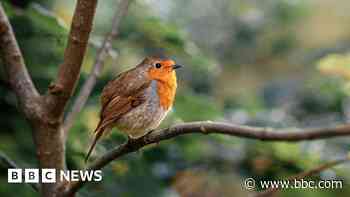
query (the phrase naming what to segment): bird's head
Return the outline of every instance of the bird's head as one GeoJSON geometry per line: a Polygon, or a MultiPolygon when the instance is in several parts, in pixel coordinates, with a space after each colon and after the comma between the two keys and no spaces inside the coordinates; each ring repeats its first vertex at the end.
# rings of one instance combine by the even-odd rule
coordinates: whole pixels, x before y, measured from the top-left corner
{"type": "Polygon", "coordinates": [[[174,62],[173,60],[169,59],[149,57],[145,58],[145,59],[142,64],[148,67],[147,73],[149,78],[149,79],[158,81],[168,83],[173,81],[176,82],[176,75],[175,70],[182,67],[174,62]]]}

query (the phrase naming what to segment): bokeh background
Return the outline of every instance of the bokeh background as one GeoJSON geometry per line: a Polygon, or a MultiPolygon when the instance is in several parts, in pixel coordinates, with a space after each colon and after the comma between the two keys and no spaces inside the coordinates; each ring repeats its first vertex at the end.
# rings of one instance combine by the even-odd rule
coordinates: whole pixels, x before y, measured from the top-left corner
{"type": "MultiPolygon", "coordinates": [[[[120,72],[140,62],[147,54],[164,53],[186,67],[178,72],[179,88],[174,109],[164,122],[162,127],[177,123],[200,120],[223,121],[238,124],[283,128],[332,126],[350,121],[350,84],[350,2],[346,0],[194,0],[139,0],[133,2],[127,17],[123,21],[118,39],[114,42],[102,76],[70,133],[67,149],[68,168],[77,169],[84,167],[83,159],[93,130],[97,124],[99,108],[99,95],[104,85],[120,72]]],[[[149,147],[111,163],[104,171],[103,182],[87,185],[81,192],[82,196],[129,197],[216,197],[245,196],[241,183],[244,178],[251,177],[256,179],[273,180],[281,179],[309,169],[330,160],[346,156],[350,145],[349,138],[343,138],[297,143],[274,143],[217,135],[187,135],[149,147]]],[[[43,92],[56,74],[58,66],[62,61],[69,26],[75,3],[71,0],[1,0],[13,26],[29,70],[37,87],[43,92]]],[[[29,167],[36,166],[35,152],[29,126],[16,108],[16,99],[5,80],[2,66],[0,66],[0,150],[6,153],[22,166],[29,167]]],[[[84,63],[78,88],[86,78],[93,63],[97,48],[110,28],[111,19],[117,8],[118,0],[104,0],[99,2],[94,28],[84,63]]],[[[344,189],[315,190],[307,189],[283,191],[280,196],[298,196],[313,197],[350,196],[350,166],[345,164],[308,178],[316,180],[333,178],[344,180],[344,189]]],[[[7,184],[7,170],[0,170],[0,196],[37,196],[27,185],[7,184]]],[[[124,141],[126,136],[113,132],[97,146],[93,158],[124,141]]]]}

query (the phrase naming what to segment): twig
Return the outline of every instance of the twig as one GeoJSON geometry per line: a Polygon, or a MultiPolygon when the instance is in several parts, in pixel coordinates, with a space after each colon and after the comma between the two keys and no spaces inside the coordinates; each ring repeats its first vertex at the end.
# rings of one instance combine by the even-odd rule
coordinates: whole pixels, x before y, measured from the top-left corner
{"type": "MultiPolygon", "coordinates": [[[[13,168],[17,168],[15,169],[21,168],[17,166],[16,163],[7,156],[4,153],[0,152],[0,165],[3,166],[1,167],[6,169],[13,168]]],[[[29,184],[35,191],[39,191],[39,185],[34,183],[26,183],[29,184]]],[[[22,173],[23,179],[24,177],[24,173],[22,173]]]]}
{"type": "Polygon", "coordinates": [[[12,28],[10,23],[0,1],[0,53],[8,79],[7,79],[12,89],[15,93],[23,110],[27,117],[31,114],[32,115],[34,111],[29,111],[35,107],[31,107],[34,105],[33,100],[39,96],[39,94],[36,89],[30,77],[26,68],[24,60],[16,39],[12,28]]]}
{"type": "MultiPolygon", "coordinates": [[[[331,161],[328,162],[309,170],[293,176],[289,177],[287,180],[291,182],[296,180],[300,180],[306,177],[308,177],[319,173],[323,171],[333,167],[337,165],[342,164],[346,162],[349,162],[350,158],[350,157],[345,157],[347,158],[343,158],[331,161]]],[[[256,193],[254,196],[255,197],[268,197],[273,196],[273,194],[279,191],[284,188],[278,187],[271,187],[271,188],[261,192],[256,193]]]]}
{"type": "MultiPolygon", "coordinates": [[[[86,169],[89,170],[96,170],[102,168],[112,161],[120,157],[129,153],[134,152],[149,144],[158,143],[161,141],[170,139],[182,135],[195,133],[206,134],[222,134],[244,138],[271,141],[287,141],[291,142],[294,141],[313,140],[329,138],[340,136],[346,136],[350,135],[350,125],[344,125],[331,128],[307,129],[284,130],[278,131],[273,129],[252,127],[205,121],[203,122],[196,122],[180,124],[172,127],[155,131],[150,134],[128,142],[121,145],[109,151],[89,165],[86,169]]],[[[85,182],[80,181],[78,182],[71,182],[68,192],[75,193],[85,182]]]]}
{"type": "Polygon", "coordinates": [[[112,20],[112,24],[111,31],[106,35],[101,47],[99,49],[93,66],[89,75],[77,97],[75,100],[71,110],[68,114],[65,120],[64,125],[64,129],[66,137],[77,116],[82,109],[85,104],[95,85],[97,79],[100,75],[104,66],[105,60],[110,49],[112,44],[113,39],[115,39],[119,32],[120,23],[125,15],[127,14],[128,8],[132,0],[121,0],[119,4],[118,9],[112,20]]]}
{"type": "Polygon", "coordinates": [[[86,50],[90,33],[91,32],[97,3],[97,0],[78,0],[77,4],[72,21],[71,30],[70,30],[68,43],[64,53],[64,61],[59,67],[58,75],[57,76],[56,81],[49,86],[49,93],[47,96],[47,107],[49,108],[50,114],[53,118],[61,117],[63,113],[65,107],[67,103],[73,92],[79,77],[81,67],[86,50]]]}

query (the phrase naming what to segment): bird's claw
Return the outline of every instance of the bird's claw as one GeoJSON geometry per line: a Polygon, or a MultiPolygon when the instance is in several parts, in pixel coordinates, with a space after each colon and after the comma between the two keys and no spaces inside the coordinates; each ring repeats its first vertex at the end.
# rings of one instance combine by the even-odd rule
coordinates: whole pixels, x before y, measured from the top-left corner
{"type": "Polygon", "coordinates": [[[149,131],[143,136],[143,137],[147,136],[151,134],[156,130],[153,129],[149,131]]]}
{"type": "Polygon", "coordinates": [[[128,135],[128,139],[127,142],[130,143],[131,143],[137,139],[134,138],[130,135],[128,135]]]}

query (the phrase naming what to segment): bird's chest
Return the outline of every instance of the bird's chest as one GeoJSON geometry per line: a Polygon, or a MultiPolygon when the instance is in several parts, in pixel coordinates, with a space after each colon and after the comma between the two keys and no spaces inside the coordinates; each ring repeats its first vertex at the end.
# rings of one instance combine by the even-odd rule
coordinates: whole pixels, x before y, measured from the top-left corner
{"type": "Polygon", "coordinates": [[[157,92],[156,82],[152,82],[150,87],[144,93],[145,98],[145,102],[131,110],[130,112],[126,114],[118,121],[117,126],[120,130],[125,132],[134,137],[139,137],[143,135],[150,130],[157,128],[166,115],[170,109],[164,109],[160,104],[160,100],[159,96],[157,92]]]}

